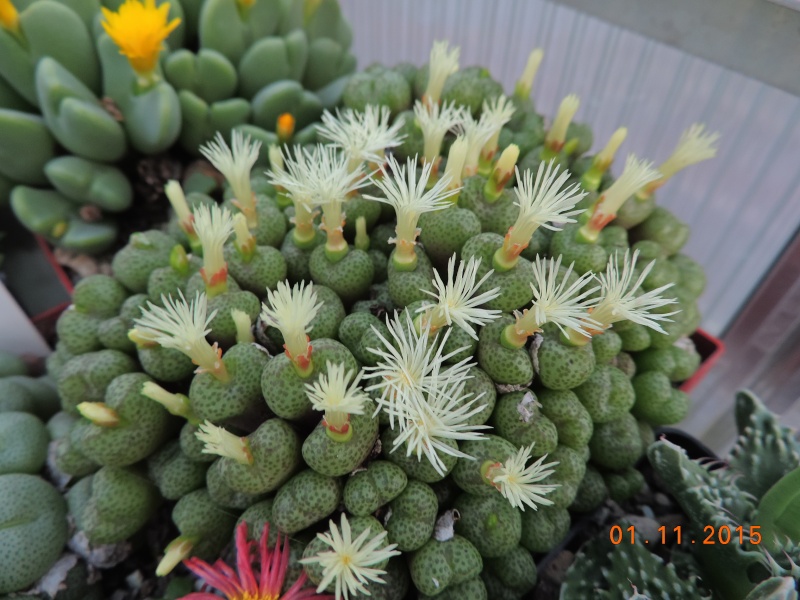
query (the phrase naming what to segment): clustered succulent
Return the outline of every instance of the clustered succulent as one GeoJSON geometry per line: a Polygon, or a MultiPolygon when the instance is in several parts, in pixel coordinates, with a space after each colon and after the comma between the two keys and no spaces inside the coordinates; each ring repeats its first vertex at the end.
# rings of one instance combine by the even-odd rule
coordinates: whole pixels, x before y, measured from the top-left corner
{"type": "Polygon", "coordinates": [[[587,544],[578,555],[564,582],[561,597],[567,600],[575,598],[722,598],[736,600],[796,599],[800,573],[800,445],[795,432],[779,424],[778,419],[751,392],[738,393],[736,401],[736,419],[739,437],[731,451],[721,462],[691,461],[683,449],[665,440],[656,441],[647,451],[648,459],[663,485],[674,497],[689,519],[688,526],[668,551],[668,562],[651,552],[641,535],[631,543],[612,544],[609,537],[601,536],[587,544]],[[727,530],[732,536],[731,543],[700,543],[708,539],[710,530],[724,542],[727,530]]]}
{"type": "MultiPolygon", "coordinates": [[[[269,172],[252,172],[264,145],[245,128],[203,144],[200,150],[229,183],[220,198],[186,190],[175,180],[165,187],[174,214],[163,228],[136,232],[112,260],[113,275],[94,275],[78,282],[71,307],[59,318],[57,350],[47,361],[61,401],[50,466],[70,479],[66,496],[75,536],[90,548],[123,542],[145,526],[161,502],[171,500],[176,537],[163,551],[157,573],[165,576],[182,562],[232,598],[258,597],[231,593],[234,571],[211,565],[236,533],[240,557],[258,545],[263,574],[282,555],[285,597],[300,598],[299,580],[338,598],[522,598],[537,583],[534,557],[558,545],[570,526],[570,513],[591,511],[608,497],[624,499],[642,487],[642,475],[633,467],[653,438],[653,426],[679,422],[688,411],[688,399],[674,384],[691,376],[700,361],[687,336],[696,328],[703,272],[680,251],[689,229],[654,201],[652,192],[680,168],[714,155],[714,137],[693,126],[660,169],[631,155],[616,181],[608,170],[626,132],[620,130],[596,156],[584,156],[592,144],[590,128],[572,121],[579,101],[570,95],[548,126],[529,97],[542,52],[534,50],[513,95],[508,98],[484,69],[459,69],[459,50],[439,42],[426,67],[371,68],[346,82],[343,110],[324,113],[315,134],[323,143],[272,147],[269,172]]],[[[237,576],[246,579],[250,565],[240,559],[237,576]]],[[[33,579],[7,586],[0,592],[23,588],[33,579]]]]}
{"type": "Polygon", "coordinates": [[[116,241],[119,225],[130,219],[132,205],[161,196],[162,179],[182,177],[189,190],[207,191],[215,182],[189,163],[217,131],[239,130],[262,142],[261,164],[268,165],[267,148],[273,143],[315,141],[312,125],[326,108],[336,106],[356,60],[348,50],[352,36],[335,0],[121,0],[31,1],[0,1],[0,204],[9,196],[15,215],[25,227],[63,248],[89,254],[105,251],[116,241]]]}

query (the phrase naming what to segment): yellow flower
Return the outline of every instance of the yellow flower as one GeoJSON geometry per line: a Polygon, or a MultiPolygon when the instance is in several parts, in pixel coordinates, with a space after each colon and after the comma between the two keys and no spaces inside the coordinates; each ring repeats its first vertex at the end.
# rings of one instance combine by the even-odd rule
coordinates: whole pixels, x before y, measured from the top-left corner
{"type": "Polygon", "coordinates": [[[0,25],[9,30],[16,32],[19,28],[19,19],[18,12],[10,0],[0,0],[0,25]]]}
{"type": "Polygon", "coordinates": [[[178,17],[167,23],[170,4],[166,1],[157,7],[154,0],[125,0],[116,13],[102,7],[104,19],[102,23],[104,29],[120,49],[120,53],[127,57],[132,68],[140,75],[149,75],[154,71],[164,40],[181,23],[178,17]]]}

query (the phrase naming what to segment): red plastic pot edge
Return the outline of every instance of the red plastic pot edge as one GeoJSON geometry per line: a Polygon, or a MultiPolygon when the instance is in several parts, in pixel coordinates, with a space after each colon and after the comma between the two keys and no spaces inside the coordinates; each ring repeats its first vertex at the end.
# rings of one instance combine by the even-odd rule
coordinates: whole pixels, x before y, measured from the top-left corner
{"type": "Polygon", "coordinates": [[[691,338],[702,358],[701,365],[692,377],[681,384],[679,389],[687,393],[691,392],[705,377],[725,352],[725,344],[720,340],[702,329],[698,329],[691,337],[691,338]]]}
{"type": "MultiPolygon", "coordinates": [[[[56,260],[50,244],[40,235],[36,235],[35,238],[47,261],[50,265],[67,292],[71,295],[74,289],[72,282],[60,264],[56,260]]],[[[51,309],[41,314],[45,314],[54,309],[51,309]]]]}
{"type": "MultiPolygon", "coordinates": [[[[36,328],[51,345],[56,323],[60,315],[70,304],[70,302],[63,302],[44,311],[31,318],[31,321],[36,328]]],[[[48,264],[66,292],[71,296],[74,289],[72,282],[63,268],[58,262],[55,257],[51,247],[45,239],[36,234],[35,239],[48,264]]]]}

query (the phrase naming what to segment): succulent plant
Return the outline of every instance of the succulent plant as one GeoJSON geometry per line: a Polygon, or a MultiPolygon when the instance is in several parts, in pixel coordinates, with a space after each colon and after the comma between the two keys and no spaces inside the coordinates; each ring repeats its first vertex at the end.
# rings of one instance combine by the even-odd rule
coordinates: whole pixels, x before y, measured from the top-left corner
{"type": "Polygon", "coordinates": [[[66,4],[47,0],[25,3],[18,9],[8,0],[4,0],[0,28],[0,157],[0,196],[10,195],[13,211],[24,226],[60,247],[84,253],[102,252],[115,243],[121,225],[143,210],[145,204],[161,197],[167,177],[197,183],[197,191],[207,191],[214,182],[188,163],[218,130],[228,139],[232,130],[242,131],[263,144],[258,162],[268,164],[267,147],[272,144],[315,140],[314,124],[324,109],[337,105],[356,60],[348,51],[352,36],[335,0],[257,0],[191,2],[138,0],[113,1],[102,6],[94,0],[66,4]]]}
{"type": "Polygon", "coordinates": [[[705,463],[690,460],[683,449],[665,440],[655,442],[648,449],[649,461],[665,487],[674,497],[689,519],[689,525],[670,555],[668,564],[650,552],[641,537],[632,544],[613,544],[607,535],[592,541],[579,553],[562,589],[562,598],[582,598],[590,590],[604,589],[598,597],[613,597],[623,589],[626,579],[644,597],[663,597],[668,594],[683,597],[755,598],[776,597],[796,598],[800,574],[798,562],[800,539],[797,516],[800,505],[800,452],[796,433],[778,424],[777,419],[752,393],[745,391],[737,394],[735,411],[739,437],[734,447],[721,464],[705,463]],[[733,532],[731,543],[700,544],[699,540],[708,539],[708,530],[733,532]],[[689,578],[680,572],[688,566],[693,574],[689,578]]]}
{"type": "MultiPolygon", "coordinates": [[[[112,260],[112,274],[82,281],[71,307],[59,320],[60,345],[48,364],[61,398],[53,465],[74,478],[67,493],[78,533],[96,545],[136,534],[161,499],[177,500],[171,515],[179,533],[160,557],[157,575],[165,575],[184,559],[191,568],[219,555],[240,519],[257,538],[262,523],[294,539],[282,548],[292,578],[307,577],[319,592],[341,597],[396,597],[395,591],[416,588],[422,598],[519,598],[534,586],[533,555],[554,548],[570,528],[570,511],[588,511],[609,496],[620,501],[642,487],[635,468],[656,423],[680,421],[689,405],[672,387],[697,365],[669,351],[677,337],[690,333],[693,319],[678,321],[702,287],[684,282],[680,299],[669,292],[693,263],[673,259],[657,229],[642,223],[642,248],[630,248],[627,230],[610,222],[620,203],[658,176],[653,166],[632,158],[616,185],[607,174],[620,134],[596,157],[583,156],[592,141],[588,127],[572,122],[579,100],[570,96],[547,127],[528,97],[541,54],[534,51],[513,97],[507,97],[484,69],[458,69],[458,49],[437,42],[427,68],[372,69],[338,88],[350,107],[323,113],[313,135],[283,136],[285,105],[305,116],[309,91],[260,79],[252,86],[254,111],[266,85],[281,99],[260,127],[278,126],[278,139],[246,125],[220,127],[216,120],[190,125],[189,151],[202,153],[228,183],[223,193],[191,178],[165,184],[171,219],[162,228],[134,232],[112,260]],[[649,366],[634,380],[635,353],[651,346],[670,352],[663,369],[657,356],[638,359],[649,366]],[[112,520],[120,509],[132,514],[123,524],[112,520]],[[668,265],[654,281],[659,259],[668,265]]],[[[201,48],[195,66],[180,50],[163,61],[164,79],[134,82],[154,94],[169,94],[170,74],[196,67],[191,94],[213,94],[214,52],[240,65],[240,82],[264,75],[253,65],[285,40],[290,65],[300,31],[320,42],[316,60],[339,60],[325,48],[321,17],[337,24],[338,14],[327,1],[310,5],[305,31],[291,26],[302,3],[283,2],[275,13],[263,14],[268,2],[230,11],[230,0],[206,0],[198,17],[201,48]],[[287,35],[265,37],[255,23],[287,35]],[[236,36],[214,37],[219,22],[236,36]]],[[[100,54],[131,71],[106,40],[100,54]]],[[[263,561],[278,539],[265,534],[258,542],[263,561]]],[[[302,81],[316,91],[327,82],[308,72],[302,81]]],[[[141,101],[117,102],[124,112],[141,101]]]]}

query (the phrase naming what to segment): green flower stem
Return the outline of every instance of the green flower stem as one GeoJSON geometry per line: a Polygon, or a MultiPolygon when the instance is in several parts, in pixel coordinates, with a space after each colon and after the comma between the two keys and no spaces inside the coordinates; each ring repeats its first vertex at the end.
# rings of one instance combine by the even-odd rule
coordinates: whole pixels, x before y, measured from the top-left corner
{"type": "Polygon", "coordinates": [[[327,235],[325,247],[325,255],[331,262],[336,263],[343,259],[349,251],[349,247],[344,237],[344,224],[345,222],[341,202],[332,202],[323,206],[322,223],[322,227],[327,235]]]}
{"type": "Polygon", "coordinates": [[[366,218],[363,216],[359,216],[356,221],[356,233],[354,243],[355,248],[367,252],[370,246],[370,239],[366,227],[366,218]]]}
{"type": "Polygon", "coordinates": [[[391,260],[395,268],[399,271],[406,271],[408,272],[416,270],[418,260],[416,254],[413,250],[413,244],[409,245],[407,242],[399,241],[396,249],[391,256],[391,260]],[[403,252],[403,248],[411,247],[411,253],[403,252]]]}
{"type": "Polygon", "coordinates": [[[492,260],[494,270],[499,273],[510,271],[517,266],[519,259],[519,254],[515,254],[507,249],[505,242],[504,245],[497,249],[494,254],[492,260]]]}
{"type": "Polygon", "coordinates": [[[581,178],[581,185],[585,191],[598,191],[604,171],[598,167],[594,162],[589,169],[585,171],[581,178]]]}
{"type": "Polygon", "coordinates": [[[495,153],[491,153],[490,155],[485,154],[482,152],[479,158],[478,171],[477,170],[478,175],[488,178],[491,174],[494,166],[494,157],[495,153]]]}
{"type": "Polygon", "coordinates": [[[182,245],[177,244],[170,253],[170,259],[169,264],[176,272],[182,275],[188,275],[190,270],[190,265],[187,253],[182,245]]]}
{"type": "Polygon", "coordinates": [[[572,138],[565,143],[562,149],[563,153],[567,156],[570,156],[575,153],[580,143],[580,138],[572,138]]]}
{"type": "Polygon", "coordinates": [[[600,232],[602,228],[598,229],[593,225],[591,219],[576,230],[575,237],[575,242],[586,244],[596,244],[598,240],[600,232]]]}
{"type": "Polygon", "coordinates": [[[543,162],[548,162],[559,157],[559,149],[554,148],[556,147],[543,146],[540,153],[540,157],[543,162]]]}
{"type": "Polygon", "coordinates": [[[291,197],[287,195],[285,191],[281,189],[278,189],[275,198],[278,207],[282,210],[292,205],[292,201],[291,197]]]}
{"type": "Polygon", "coordinates": [[[506,326],[501,333],[500,338],[500,344],[505,347],[511,349],[520,349],[525,345],[529,336],[526,332],[521,333],[517,331],[516,323],[513,323],[506,326]]]}

